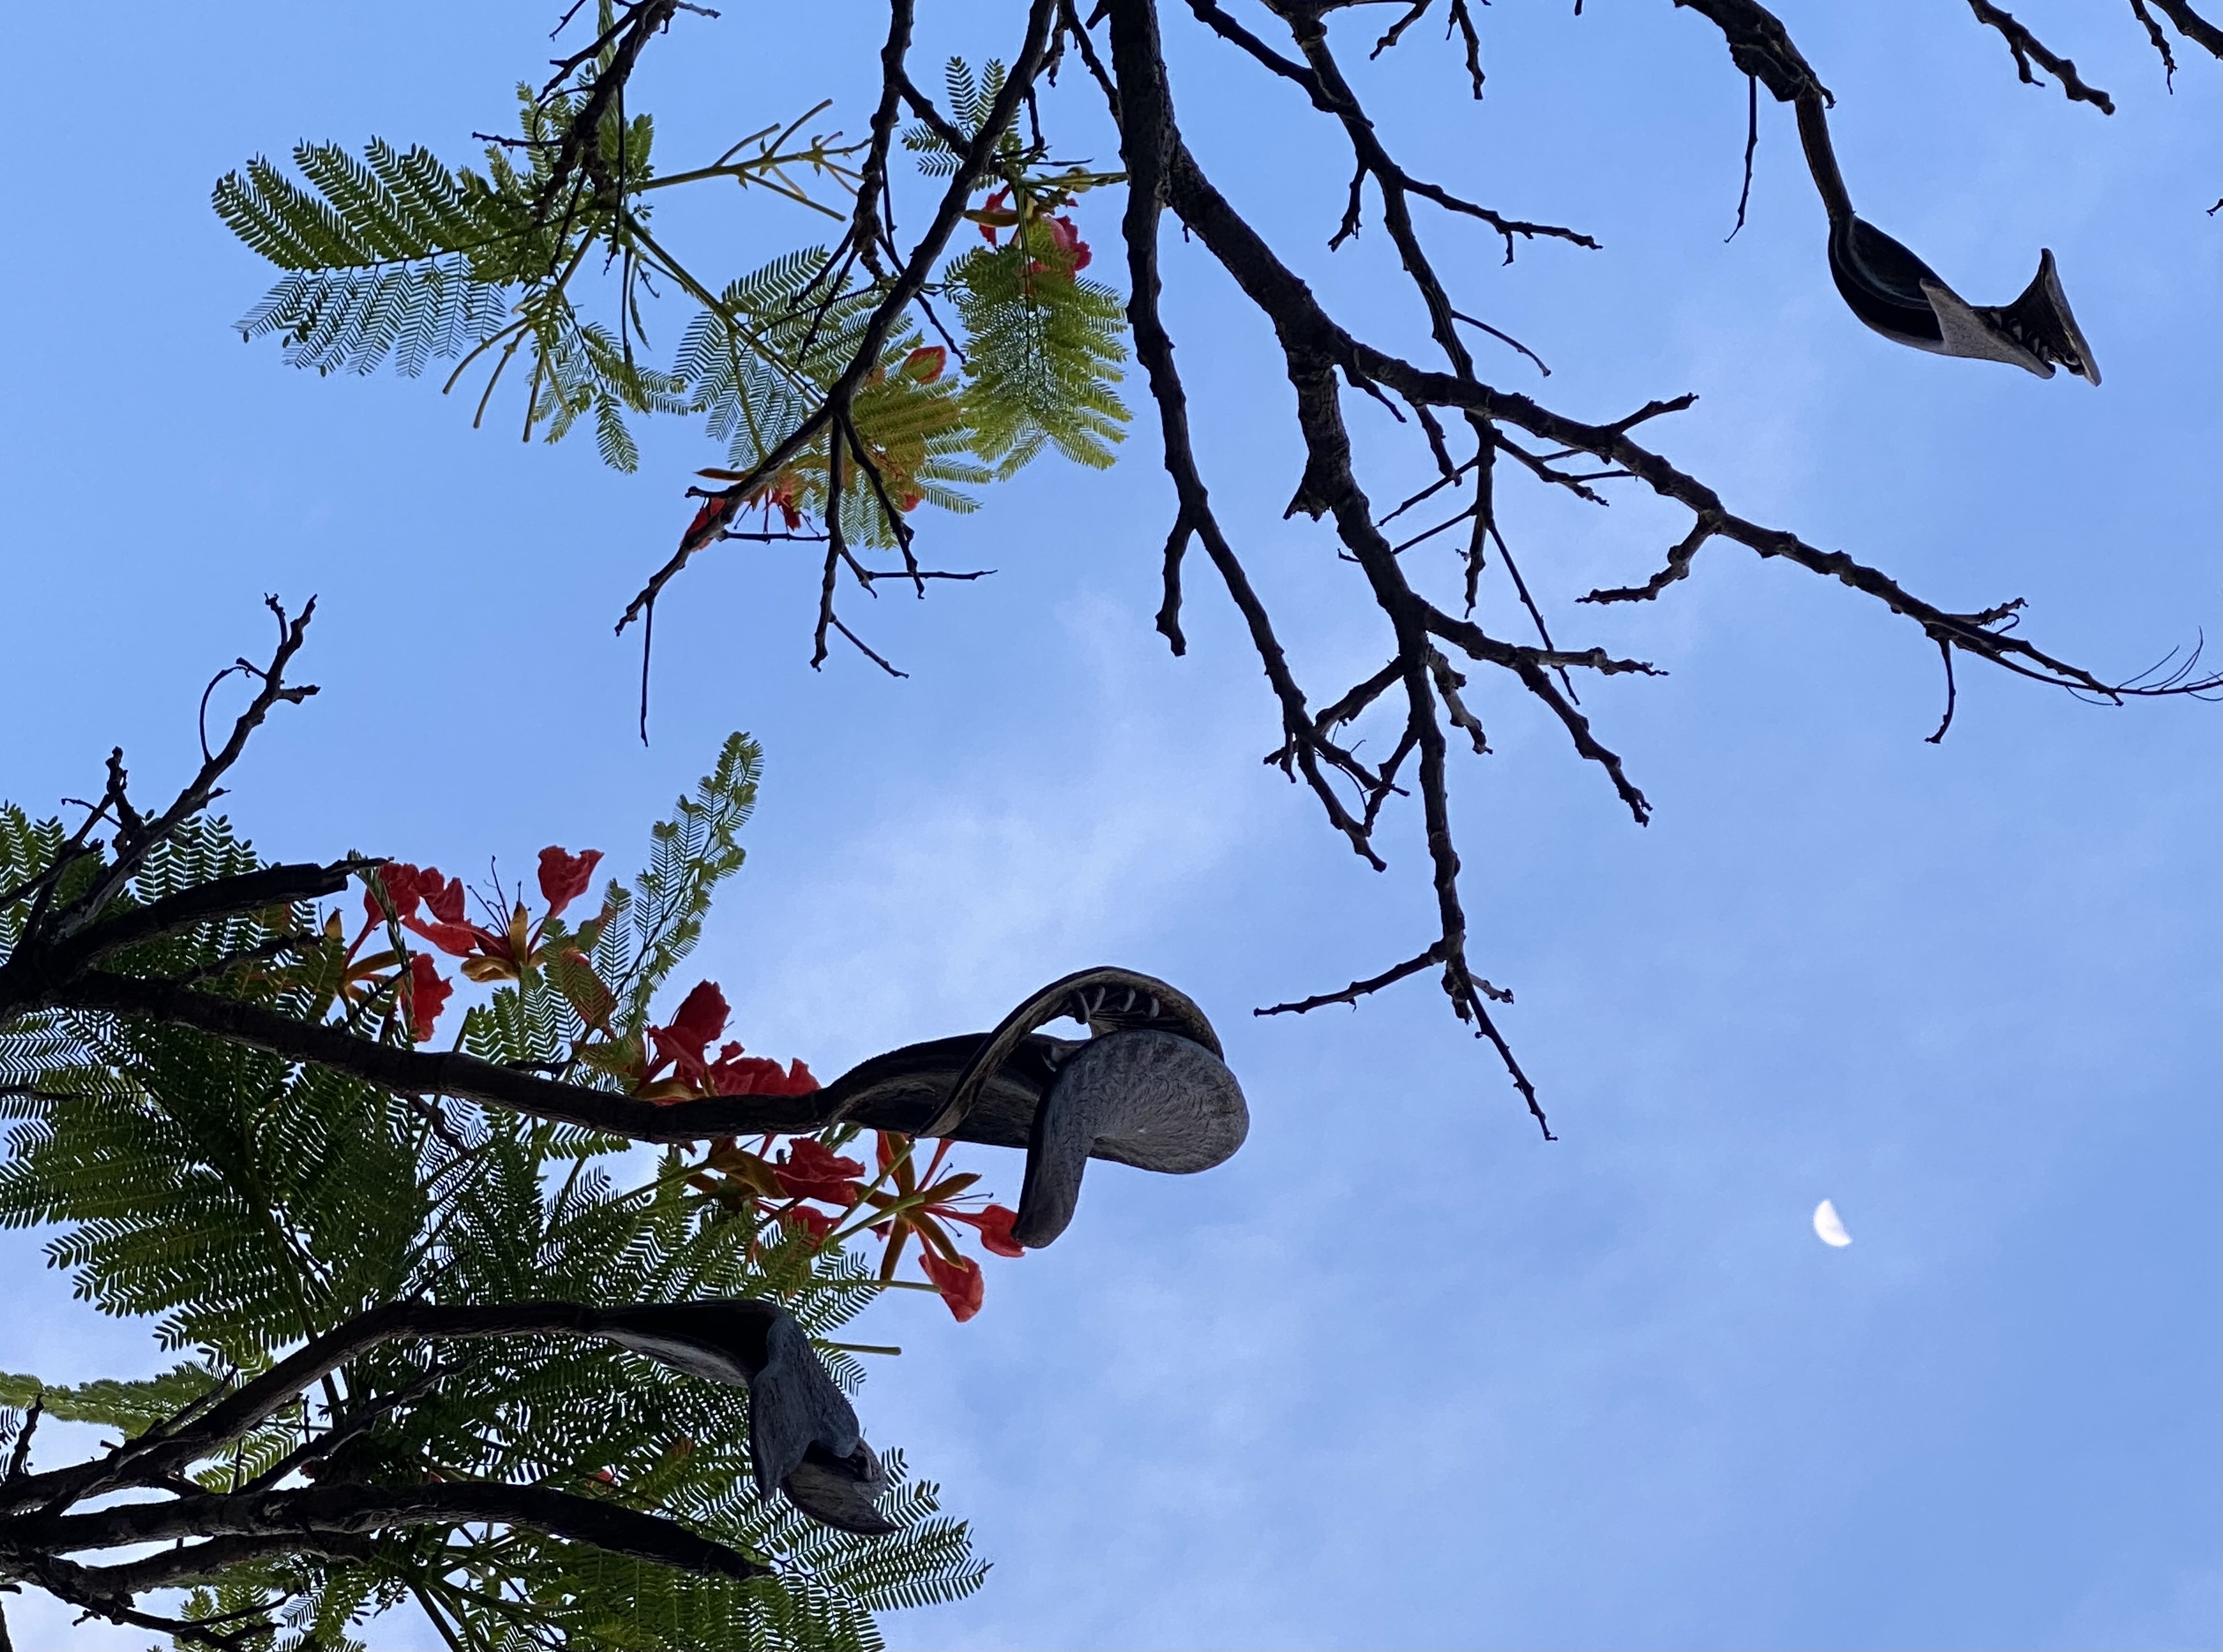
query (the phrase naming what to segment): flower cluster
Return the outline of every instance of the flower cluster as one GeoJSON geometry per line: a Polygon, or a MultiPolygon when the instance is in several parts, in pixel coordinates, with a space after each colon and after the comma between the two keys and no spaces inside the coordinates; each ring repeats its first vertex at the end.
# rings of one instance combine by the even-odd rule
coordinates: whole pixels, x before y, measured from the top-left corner
{"type": "Polygon", "coordinates": [[[1025,198],[1014,208],[1010,189],[999,189],[989,196],[981,207],[966,214],[977,224],[984,238],[992,246],[998,245],[998,233],[1008,230],[1013,234],[1015,243],[1027,245],[1031,255],[1027,269],[1030,274],[1046,274],[1069,279],[1092,262],[1093,254],[1069,217],[1040,212],[1025,198]]]}
{"type": "MultiPolygon", "coordinates": [[[[589,886],[601,852],[573,854],[551,845],[539,855],[538,884],[547,908],[536,920],[520,893],[503,918],[499,902],[482,902],[501,927],[469,921],[464,885],[434,868],[391,861],[379,869],[379,890],[366,890],[367,934],[388,921],[461,962],[462,974],[475,983],[516,982],[543,974],[576,1010],[586,1033],[573,1053],[576,1061],[622,1081],[629,1092],[647,1100],[670,1103],[708,1095],[805,1094],[821,1085],[799,1059],[784,1069],[776,1062],[747,1055],[739,1043],[725,1042],[714,1056],[708,1049],[723,1033],[730,1010],[716,982],[699,982],[668,1022],[632,1035],[613,1032],[610,1023],[617,996],[598,973],[589,954],[612,916],[607,908],[571,930],[562,923],[563,914],[589,886]]],[[[429,1036],[452,988],[425,953],[410,959],[410,979],[400,989],[412,1005],[412,1036],[420,1042],[429,1036]]],[[[394,955],[363,959],[358,968],[392,967],[394,955]]]]}
{"type": "MultiPolygon", "coordinates": [[[[790,534],[804,527],[807,508],[823,501],[827,455],[822,448],[806,453],[746,494],[690,487],[689,495],[702,501],[681,538],[681,551],[690,554],[720,539],[745,507],[762,508],[767,526],[775,509],[790,534]]],[[[872,467],[899,510],[908,514],[924,500],[910,473],[923,453],[907,458],[904,451],[913,442],[899,440],[891,445],[867,440],[866,448],[872,467]]],[[[891,375],[885,368],[875,368],[864,382],[866,400],[876,388],[919,388],[938,382],[947,369],[947,349],[933,345],[911,349],[891,375]]],[[[705,467],[696,473],[707,480],[733,484],[746,480],[750,472],[705,467]]],[[[852,427],[849,441],[856,441],[859,430],[852,427]]],[[[956,416],[953,407],[943,416],[954,420],[956,416]]]]}
{"type": "MultiPolygon", "coordinates": [[[[464,887],[460,879],[444,879],[437,867],[421,869],[405,863],[387,863],[379,877],[395,918],[406,929],[448,955],[463,959],[462,972],[473,982],[517,980],[545,962],[551,947],[576,954],[583,943],[591,946],[592,935],[576,937],[564,934],[556,922],[566,908],[588,889],[602,853],[593,849],[576,855],[553,845],[540,852],[538,880],[548,909],[536,924],[532,919],[520,891],[499,929],[473,924],[466,918],[464,887]],[[419,916],[420,905],[429,917],[419,916]]],[[[366,892],[366,905],[379,917],[377,896],[366,892]]],[[[600,919],[583,929],[599,930],[600,919]]],[[[500,917],[499,908],[489,906],[489,914],[500,917]]]]}
{"type": "MultiPolygon", "coordinates": [[[[409,956],[405,966],[402,951],[393,946],[366,951],[366,944],[386,926],[383,916],[375,910],[342,955],[337,978],[330,993],[350,1014],[384,1005],[388,1016],[406,1028],[412,1043],[428,1040],[453,989],[430,956],[419,954],[409,956]]],[[[341,918],[336,911],[324,924],[324,940],[337,947],[344,936],[341,918]]]]}
{"type": "Polygon", "coordinates": [[[914,1235],[925,1279],[961,1323],[979,1312],[986,1284],[979,1262],[960,1249],[951,1225],[973,1227],[985,1251],[1011,1258],[1024,1253],[1011,1234],[1016,1212],[998,1203],[974,1204],[975,1173],[942,1174],[951,1144],[942,1140],[922,1170],[914,1138],[897,1132],[877,1132],[877,1174],[867,1182],[862,1162],[842,1155],[825,1139],[797,1137],[775,1157],[769,1136],[752,1151],[730,1137],[715,1142],[690,1182],[699,1189],[819,1249],[838,1248],[866,1233],[884,1241],[878,1277],[891,1283],[914,1235]]]}
{"type": "MultiPolygon", "coordinates": [[[[428,1041],[455,987],[439,973],[434,952],[460,960],[461,973],[473,983],[548,981],[576,1010],[583,1030],[570,1060],[645,1100],[665,1105],[713,1096],[798,1095],[822,1088],[806,1063],[750,1056],[739,1042],[724,1038],[731,1010],[717,982],[698,982],[667,1020],[632,1031],[614,1025],[617,994],[597,972],[590,954],[614,914],[608,906],[572,930],[562,916],[589,888],[601,854],[551,847],[540,852],[538,883],[546,907],[536,919],[521,894],[479,900],[491,923],[470,921],[464,884],[434,867],[386,862],[365,887],[365,923],[345,953],[338,992],[353,1008],[388,994],[412,1043],[428,1041]],[[408,952],[403,934],[425,941],[433,951],[408,952]],[[391,938],[384,950],[364,950],[381,931],[391,938]]],[[[944,1170],[952,1144],[940,1141],[922,1169],[915,1139],[893,1132],[875,1132],[876,1174],[838,1151],[857,1134],[853,1129],[742,1147],[735,1137],[715,1140],[687,1179],[724,1207],[817,1251],[838,1250],[867,1233],[883,1242],[878,1277],[891,1283],[915,1237],[924,1279],[961,1322],[979,1313],[986,1289],[979,1263],[961,1249],[953,1228],[971,1227],[986,1252],[1015,1258],[1024,1253],[1011,1235],[1016,1212],[973,1193],[976,1174],[944,1170]]],[[[941,350],[914,352],[923,369],[942,370],[941,350]]],[[[340,936],[337,914],[324,931],[336,943],[340,936]]]]}
{"type": "MultiPolygon", "coordinates": [[[[548,910],[533,922],[520,892],[506,919],[491,906],[492,926],[470,923],[466,910],[467,892],[461,880],[405,862],[386,862],[364,888],[362,924],[342,954],[333,994],[350,1013],[376,1005],[391,995],[389,1012],[413,1043],[428,1042],[454,989],[430,953],[408,951],[402,932],[426,942],[439,952],[463,959],[462,974],[474,982],[520,980],[557,952],[581,958],[580,946],[591,946],[605,915],[570,933],[560,925],[560,914],[588,888],[602,854],[597,850],[574,854],[552,845],[539,855],[538,884],[548,910]],[[382,935],[387,944],[373,948],[373,937],[382,935]]],[[[324,924],[324,939],[336,945],[344,934],[337,911],[324,924]]]]}
{"type": "Polygon", "coordinates": [[[725,1042],[713,1058],[708,1047],[723,1033],[730,1010],[717,983],[705,980],[692,989],[667,1025],[649,1027],[639,1066],[629,1072],[634,1094],[651,1100],[668,1102],[704,1096],[788,1095],[806,1094],[822,1088],[805,1063],[797,1058],[784,1070],[777,1061],[747,1056],[738,1042],[725,1042]]]}

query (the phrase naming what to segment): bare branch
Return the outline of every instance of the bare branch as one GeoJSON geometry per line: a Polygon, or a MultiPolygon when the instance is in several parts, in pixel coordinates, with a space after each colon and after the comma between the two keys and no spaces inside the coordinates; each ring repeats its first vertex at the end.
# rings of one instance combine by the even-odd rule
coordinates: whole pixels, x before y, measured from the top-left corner
{"type": "Polygon", "coordinates": [[[220,795],[218,783],[242,754],[249,739],[278,703],[299,703],[319,691],[314,685],[288,685],[283,673],[302,645],[317,604],[312,596],[297,616],[289,617],[276,596],[264,601],[278,623],[280,639],[268,664],[256,672],[261,684],[249,706],[237,716],[224,745],[205,760],[200,769],[159,817],[148,820],[138,816],[126,798],[119,753],[111,758],[109,801],[119,823],[110,865],[85,892],[53,916],[54,933],[65,937],[96,920],[135,875],[152,850],[220,795]]]}
{"type": "MultiPolygon", "coordinates": [[[[743,476],[715,496],[733,512],[841,418],[847,417],[857,390],[877,367],[887,338],[924,286],[964,212],[978,180],[987,174],[998,136],[1010,123],[1042,66],[1058,0],[1030,0],[1026,33],[986,120],[960,155],[935,217],[861,330],[855,356],[818,405],[784,440],[775,444],[743,476]]],[[[621,633],[690,560],[696,547],[683,544],[631,601],[615,627],[621,633]]],[[[823,658],[822,629],[818,659],[823,658]]]]}
{"type": "Polygon", "coordinates": [[[1441,962],[1445,947],[1440,940],[1417,955],[1371,977],[1352,982],[1342,989],[1253,1010],[1254,1016],[1263,1017],[1288,1013],[1299,1014],[1339,1003],[1355,1007],[1359,998],[1370,994],[1441,962]]]}
{"type": "Polygon", "coordinates": [[[2040,85],[2031,68],[2033,60],[2055,76],[2066,97],[2096,106],[2104,114],[2113,115],[2115,108],[2108,94],[2082,82],[2072,61],[2052,52],[2025,26],[2006,11],[1986,0],[1968,0],[1978,22],[1998,31],[2007,42],[2023,84],[2040,85]]]}
{"type": "Polygon", "coordinates": [[[2163,12],[2183,36],[2219,59],[2223,59],[2223,29],[2198,13],[2187,0],[2146,0],[2163,12]]]}

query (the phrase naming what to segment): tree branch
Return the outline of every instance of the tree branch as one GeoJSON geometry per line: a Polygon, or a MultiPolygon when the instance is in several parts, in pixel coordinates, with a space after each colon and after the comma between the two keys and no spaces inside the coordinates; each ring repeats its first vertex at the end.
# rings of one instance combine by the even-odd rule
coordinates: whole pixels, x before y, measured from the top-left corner
{"type": "Polygon", "coordinates": [[[2069,99],[2088,103],[2109,116],[2114,112],[2113,102],[2106,92],[2088,85],[2080,79],[2073,61],[2055,54],[2008,12],[1986,0],[1968,0],[1977,21],[2001,34],[2009,47],[2023,84],[2040,85],[2030,66],[2033,60],[2054,75],[2069,99]]]}
{"type": "MultiPolygon", "coordinates": [[[[207,1494],[160,1502],[127,1504],[89,1513],[19,1516],[4,1534],[11,1547],[61,1553],[192,1538],[280,1540],[297,1549],[316,1550],[325,1540],[353,1538],[394,1528],[488,1523],[525,1528],[704,1575],[746,1579],[770,1574],[767,1563],[664,1518],[611,1502],[549,1488],[468,1482],[444,1482],[406,1488],[349,1485],[230,1495],[207,1494]]],[[[103,1573],[84,1567],[80,1574],[97,1582],[103,1573]]],[[[129,1580],[133,1569],[126,1566],[117,1573],[129,1580]]]]}

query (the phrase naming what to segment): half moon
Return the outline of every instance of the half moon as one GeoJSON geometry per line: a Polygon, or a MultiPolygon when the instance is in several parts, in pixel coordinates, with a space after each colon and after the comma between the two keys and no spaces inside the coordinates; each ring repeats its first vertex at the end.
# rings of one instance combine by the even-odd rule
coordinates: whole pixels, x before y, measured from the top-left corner
{"type": "Polygon", "coordinates": [[[1812,1217],[1812,1224],[1815,1233],[1821,1240],[1834,1248],[1842,1248],[1849,1245],[1852,1241],[1832,1201],[1826,1198],[1817,1206],[1812,1217]]]}

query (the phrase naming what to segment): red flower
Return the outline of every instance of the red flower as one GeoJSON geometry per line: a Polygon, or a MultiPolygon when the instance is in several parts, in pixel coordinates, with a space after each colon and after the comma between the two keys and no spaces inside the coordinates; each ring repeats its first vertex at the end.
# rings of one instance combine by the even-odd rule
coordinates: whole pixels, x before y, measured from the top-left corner
{"type": "Polygon", "coordinates": [[[779,1218],[781,1223],[790,1230],[808,1232],[815,1241],[823,1243],[840,1226],[839,1215],[821,1212],[806,1206],[797,1205],[781,1211],[779,1218]]]}
{"type": "Polygon", "coordinates": [[[425,868],[419,884],[419,890],[435,918],[444,924],[459,924],[465,923],[465,891],[460,878],[443,880],[437,867],[425,868]]]}
{"type": "Polygon", "coordinates": [[[797,484],[794,478],[784,476],[763,495],[766,504],[779,508],[785,527],[791,532],[802,526],[803,519],[797,504],[797,484]]]}
{"type": "Polygon", "coordinates": [[[1088,244],[1079,237],[1077,230],[1069,218],[1059,217],[1049,220],[1047,225],[1053,248],[1063,256],[1067,273],[1074,273],[1087,267],[1093,256],[1088,244]]]}
{"type": "Polygon", "coordinates": [[[940,1213],[948,1218],[973,1226],[980,1233],[983,1248],[996,1255],[1016,1258],[1024,1256],[1024,1249],[1011,1235],[1017,1212],[998,1204],[991,1204],[977,1214],[949,1209],[940,1213]]]}
{"type": "Polygon", "coordinates": [[[409,1018],[412,1041],[420,1044],[429,1041],[445,1003],[453,993],[452,984],[440,976],[431,957],[418,953],[411,957],[409,976],[400,990],[401,999],[409,1018]]]}
{"type": "Polygon", "coordinates": [[[959,1323],[967,1321],[979,1312],[984,1300],[985,1283],[979,1264],[971,1258],[960,1257],[953,1262],[936,1255],[931,1248],[922,1250],[921,1263],[927,1275],[959,1323]]]}
{"type": "Polygon", "coordinates": [[[675,1067],[678,1078],[698,1093],[707,1085],[708,1077],[705,1059],[706,1046],[722,1031],[730,1010],[716,984],[705,980],[691,991],[667,1025],[648,1030],[657,1052],[657,1069],[669,1063],[675,1067]]]}
{"type": "MultiPolygon", "coordinates": [[[[465,924],[465,891],[460,879],[444,879],[437,867],[420,868],[407,863],[388,862],[380,867],[378,875],[399,920],[420,932],[425,924],[416,917],[420,902],[431,910],[435,922],[459,925],[465,924]]],[[[365,887],[366,915],[374,924],[385,922],[385,911],[365,887]]]]}
{"type": "MultiPolygon", "coordinates": [[[[419,871],[405,867],[401,870],[408,874],[409,894],[406,903],[397,898],[397,908],[405,926],[443,951],[457,956],[469,956],[477,949],[482,931],[467,922],[464,910],[465,891],[460,878],[444,880],[437,867],[419,871]],[[431,922],[417,917],[414,911],[419,898],[431,915],[431,922]]],[[[389,880],[389,893],[396,892],[389,880]]]]}
{"type": "Polygon", "coordinates": [[[665,1030],[675,1038],[699,1052],[723,1031],[730,1010],[717,983],[706,980],[698,984],[685,998],[665,1030]]]}
{"type": "Polygon", "coordinates": [[[717,539],[739,510],[742,502],[739,496],[732,494],[700,494],[704,501],[683,533],[679,547],[681,555],[690,555],[717,539]]]}
{"type": "Polygon", "coordinates": [[[589,886],[595,869],[603,855],[600,850],[589,850],[575,855],[552,845],[539,852],[538,883],[549,907],[548,917],[552,919],[589,886]]]}
{"type": "MultiPolygon", "coordinates": [[[[467,920],[465,889],[460,879],[444,879],[437,867],[419,869],[402,863],[388,863],[379,874],[403,926],[442,952],[463,959],[463,974],[474,982],[521,980],[545,960],[550,928],[560,911],[586,889],[601,857],[600,850],[573,854],[553,845],[540,854],[539,881],[551,906],[536,924],[520,895],[506,924],[495,930],[467,920]],[[417,915],[420,902],[430,917],[417,915]]],[[[581,926],[578,939],[591,947],[592,936],[608,917],[607,913],[581,926]]],[[[367,894],[366,904],[375,928],[383,915],[367,894]]],[[[566,944],[564,952],[584,960],[580,947],[566,944]]]]}
{"type": "Polygon", "coordinates": [[[1009,189],[1000,189],[987,197],[980,210],[979,226],[984,238],[992,245],[996,243],[997,219],[1006,224],[1016,222],[1007,205],[1010,197],[1009,189]]]}
{"type": "Polygon", "coordinates": [[[913,1138],[884,1131],[876,1135],[881,1176],[871,1189],[860,1190],[857,1203],[885,1218],[871,1229],[886,1240],[878,1277],[891,1281],[910,1238],[916,1233],[921,1241],[921,1264],[960,1322],[979,1312],[986,1288],[977,1261],[963,1255],[944,1223],[959,1221],[980,1232],[985,1247],[998,1254],[1016,1257],[1024,1252],[1010,1236],[1015,1213],[993,1204],[976,1213],[960,1208],[954,1202],[979,1180],[973,1173],[941,1174],[951,1144],[944,1139],[923,1170],[917,1165],[913,1138]]]}
{"type": "MultiPolygon", "coordinates": [[[[451,989],[427,957],[416,957],[405,968],[402,952],[387,945],[365,951],[373,936],[386,933],[390,911],[409,927],[420,927],[413,915],[427,894],[444,887],[438,869],[419,869],[407,863],[388,862],[378,867],[375,880],[382,893],[372,891],[372,879],[365,878],[365,922],[343,955],[339,978],[331,989],[332,996],[351,1006],[367,1006],[390,991],[393,994],[391,1013],[406,1018],[417,1043],[428,1039],[451,989]]],[[[324,939],[337,943],[343,935],[340,914],[335,911],[324,924],[324,939]]]]}
{"type": "Polygon", "coordinates": [[[654,1059],[644,1062],[636,1056],[628,1072],[635,1094],[657,1102],[675,1102],[710,1095],[792,1095],[807,1094],[822,1087],[799,1058],[783,1069],[776,1061],[746,1056],[740,1043],[725,1043],[714,1061],[708,1055],[708,1046],[723,1031],[730,1010],[717,985],[705,980],[690,992],[668,1024],[646,1030],[654,1059]],[[669,1068],[672,1076],[660,1077],[669,1068]]]}
{"type": "Polygon", "coordinates": [[[846,1207],[856,1201],[860,1190],[855,1178],[863,1173],[862,1163],[836,1154],[812,1137],[797,1138],[772,1169],[781,1186],[792,1198],[812,1199],[846,1207]]]}
{"type": "Polygon", "coordinates": [[[711,1093],[719,1095],[789,1095],[807,1094],[822,1088],[805,1063],[797,1058],[784,1071],[778,1062],[766,1058],[746,1056],[740,1044],[731,1042],[722,1046],[718,1059],[708,1064],[707,1075],[711,1093]]]}
{"type": "Polygon", "coordinates": [[[407,926],[420,936],[450,955],[469,958],[477,949],[480,932],[475,926],[461,924],[428,924],[412,920],[407,926]]]}
{"type": "Polygon", "coordinates": [[[903,371],[920,382],[933,382],[940,378],[946,369],[947,353],[945,348],[938,346],[921,346],[909,353],[903,364],[903,371]]]}
{"type": "MultiPolygon", "coordinates": [[[[408,863],[389,862],[379,867],[379,879],[398,918],[405,921],[414,915],[425,891],[441,887],[441,877],[437,868],[420,869],[408,863]]],[[[386,912],[367,885],[363,894],[367,917],[374,925],[386,921],[386,912]]]]}

